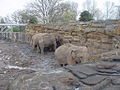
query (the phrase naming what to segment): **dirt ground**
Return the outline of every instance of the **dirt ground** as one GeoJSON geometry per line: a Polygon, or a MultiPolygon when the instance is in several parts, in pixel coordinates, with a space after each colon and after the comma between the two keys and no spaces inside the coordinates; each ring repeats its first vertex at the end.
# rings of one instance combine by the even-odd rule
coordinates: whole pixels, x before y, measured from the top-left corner
{"type": "Polygon", "coordinates": [[[36,52],[35,50],[34,52],[29,44],[26,44],[22,43],[22,44],[18,42],[19,43],[14,43],[6,41],[0,40],[0,66],[4,67],[7,66],[15,67],[17,66],[19,67],[30,68],[38,70],[42,70],[46,71],[55,69],[58,66],[56,60],[54,58],[54,54],[53,52],[49,53],[44,54],[46,55],[41,55],[41,54],[36,52]]]}
{"type": "MultiPolygon", "coordinates": [[[[39,73],[46,72],[51,72],[55,70],[56,69],[60,68],[57,61],[55,59],[54,54],[53,52],[49,53],[44,54],[46,55],[40,55],[42,54],[35,52],[37,51],[33,51],[30,45],[28,44],[18,42],[16,43],[11,42],[4,40],[0,40],[0,90],[14,90],[10,88],[12,87],[10,86],[14,86],[22,86],[20,87],[25,86],[19,83],[22,82],[22,81],[18,80],[19,81],[18,85],[17,84],[17,78],[19,79],[20,76],[29,75],[31,75],[26,78],[21,77],[23,78],[23,79],[23,83],[27,78],[30,78],[34,80],[35,79],[31,77],[35,75],[36,76],[38,71],[39,73]]],[[[104,78],[103,77],[102,75],[107,72],[108,74],[112,72],[113,69],[106,71],[104,68],[101,72],[97,71],[99,72],[95,71],[98,69],[93,70],[93,66],[92,69],[91,67],[92,71],[90,69],[89,71],[90,67],[88,68],[84,65],[81,65],[80,63],[80,67],[76,66],[75,69],[73,66],[73,71],[72,71],[71,67],[68,69],[66,69],[67,71],[71,69],[72,72],[74,72],[75,71],[80,77],[84,77],[83,82],[86,82],[85,86],[88,84],[86,83],[92,82],[90,81],[96,82],[96,78],[98,78],[98,81],[97,79],[98,82],[100,77],[100,80],[104,78]],[[102,71],[104,73],[99,77],[97,76],[99,76],[102,71]],[[86,76],[88,72],[89,73],[92,74],[87,76],[86,76]],[[94,72],[96,76],[91,77],[91,75],[94,75],[94,72]],[[82,72],[81,74],[76,72],[82,72]],[[84,76],[83,73],[86,73],[84,76]],[[79,71],[76,71],[77,69],[79,71]],[[90,80],[89,78],[90,76],[90,80]]],[[[116,68],[119,69],[120,64],[119,66],[118,64],[116,68]]],[[[35,83],[31,82],[29,87],[33,84],[35,83]]],[[[100,85],[101,86],[106,86],[101,84],[100,85]]],[[[91,89],[94,90],[99,90],[97,89],[91,89]]],[[[109,67],[111,64],[109,65],[109,61],[108,64],[109,67]]],[[[39,89],[33,89],[35,90],[39,90],[39,89]]],[[[40,74],[37,76],[40,77],[40,74]]],[[[99,85],[98,86],[94,86],[96,87],[99,87],[99,85]]],[[[23,89],[26,90],[30,90],[28,89],[23,89]]],[[[115,90],[119,90],[117,89],[112,89],[115,90]]],[[[54,77],[52,78],[56,78],[56,76],[54,77]]],[[[116,50],[115,49],[115,54],[116,52],[116,50]]],[[[107,55],[109,55],[108,52],[107,55]]],[[[117,74],[119,74],[118,71],[117,74]]],[[[66,72],[65,75],[67,75],[66,72]]],[[[61,75],[60,78],[62,78],[61,75]]],[[[54,81],[56,79],[52,80],[54,81]]],[[[58,86],[60,86],[59,83],[58,86]]],[[[16,90],[16,89],[17,88],[13,89],[16,90]]],[[[43,90],[41,88],[40,90],[43,90]]],[[[120,51],[120,50],[117,50],[118,51],[120,51]]],[[[117,63],[119,64],[118,61],[117,63]]],[[[106,63],[105,66],[107,65],[106,63]]],[[[99,83],[95,84],[96,85],[99,83]]],[[[64,89],[59,89],[62,90],[64,89]]],[[[82,90],[84,89],[79,89],[82,90]]],[[[109,53],[111,53],[110,51],[109,53]]],[[[74,73],[73,75],[75,75],[74,73]]],[[[112,80],[111,78],[110,80],[112,80]]],[[[82,83],[81,85],[83,85],[82,83]]],[[[19,90],[19,88],[17,89],[19,90]]],[[[53,90],[55,90],[54,88],[53,90]]],[[[64,90],[66,90],[65,88],[64,90]]],[[[72,90],[74,90],[73,88],[72,90]]],[[[76,90],[78,90],[77,88],[76,90]]],[[[113,54],[113,51],[112,52],[113,54]]],[[[115,73],[116,75],[116,72],[115,73]]],[[[112,78],[112,75],[111,76],[112,78]]],[[[80,80],[81,82],[81,79],[80,80]]],[[[74,87],[74,84],[73,85],[74,87]]]]}
{"type": "Polygon", "coordinates": [[[20,75],[23,74],[27,74],[32,73],[38,71],[42,72],[45,71],[49,71],[59,68],[57,61],[54,58],[54,54],[53,52],[49,53],[44,54],[46,55],[41,55],[41,54],[36,52],[32,50],[31,46],[28,44],[22,43],[16,42],[18,43],[9,42],[5,40],[0,40],[0,90],[10,90],[8,89],[11,82],[12,81],[20,75]]]}

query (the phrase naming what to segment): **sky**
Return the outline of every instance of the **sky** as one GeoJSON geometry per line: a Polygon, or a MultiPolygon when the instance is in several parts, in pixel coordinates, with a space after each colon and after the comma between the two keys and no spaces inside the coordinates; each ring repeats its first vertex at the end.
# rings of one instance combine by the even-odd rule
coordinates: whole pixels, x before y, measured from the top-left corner
{"type": "MultiPolygon", "coordinates": [[[[98,8],[100,8],[102,10],[106,1],[108,1],[112,2],[116,5],[120,5],[120,0],[95,0],[98,8]]],[[[82,10],[83,8],[83,3],[87,0],[70,0],[68,1],[73,1],[78,3],[79,5],[79,10],[82,10]]]]}
{"type": "Polygon", "coordinates": [[[0,16],[5,16],[10,14],[19,9],[23,9],[26,4],[27,3],[31,1],[32,0],[0,0],[0,16]]]}
{"type": "MultiPolygon", "coordinates": [[[[0,16],[2,16],[3,17],[11,14],[15,11],[19,9],[23,9],[26,4],[32,1],[33,0],[0,0],[0,16]]],[[[66,0],[69,1],[73,1],[78,3],[79,9],[80,10],[84,9],[82,8],[83,6],[83,2],[85,2],[85,0],[66,0]]],[[[97,4],[98,8],[103,9],[103,8],[105,1],[109,1],[107,0],[96,0],[97,2],[97,4]]],[[[115,3],[115,5],[120,5],[120,0],[108,0],[115,3]]]]}

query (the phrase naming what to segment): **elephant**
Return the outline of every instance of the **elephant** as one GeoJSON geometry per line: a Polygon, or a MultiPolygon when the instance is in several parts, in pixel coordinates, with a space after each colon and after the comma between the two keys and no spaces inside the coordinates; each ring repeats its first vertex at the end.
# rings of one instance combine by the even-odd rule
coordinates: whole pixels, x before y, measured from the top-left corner
{"type": "Polygon", "coordinates": [[[57,61],[58,61],[61,66],[71,65],[75,65],[83,62],[86,62],[88,57],[89,56],[87,47],[85,46],[76,46],[69,43],[67,43],[61,46],[56,49],[54,55],[55,53],[55,57],[57,61]]]}
{"type": "Polygon", "coordinates": [[[56,51],[54,50],[63,44],[63,40],[61,36],[60,35],[55,33],[56,34],[48,33],[39,33],[37,34],[36,34],[32,36],[32,41],[31,39],[30,45],[32,46],[33,50],[37,49],[37,51],[42,53],[43,54],[44,52],[51,51],[49,52],[54,51],[56,51]]]}
{"type": "Polygon", "coordinates": [[[41,53],[42,54],[44,54],[44,49],[45,47],[49,47],[51,49],[50,47],[54,46],[53,47],[54,51],[56,48],[56,40],[54,35],[50,34],[46,34],[42,36],[39,36],[38,39],[38,46],[41,53]]]}
{"type": "Polygon", "coordinates": [[[39,37],[41,37],[46,34],[48,33],[39,33],[34,35],[33,35],[31,40],[30,43],[31,47],[32,45],[33,50],[37,49],[38,45],[38,41],[39,37]]]}
{"type": "Polygon", "coordinates": [[[57,48],[62,45],[63,45],[63,39],[61,35],[56,33],[52,35],[56,36],[55,37],[56,41],[56,48],[57,48]]]}

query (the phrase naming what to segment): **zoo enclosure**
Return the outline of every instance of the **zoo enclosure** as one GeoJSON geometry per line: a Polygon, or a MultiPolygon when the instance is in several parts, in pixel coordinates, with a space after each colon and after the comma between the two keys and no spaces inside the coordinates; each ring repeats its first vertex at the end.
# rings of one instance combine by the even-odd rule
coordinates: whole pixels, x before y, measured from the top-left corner
{"type": "Polygon", "coordinates": [[[16,42],[29,43],[30,43],[30,42],[32,35],[24,33],[25,32],[0,32],[0,38],[3,39],[12,40],[10,41],[16,42]]]}

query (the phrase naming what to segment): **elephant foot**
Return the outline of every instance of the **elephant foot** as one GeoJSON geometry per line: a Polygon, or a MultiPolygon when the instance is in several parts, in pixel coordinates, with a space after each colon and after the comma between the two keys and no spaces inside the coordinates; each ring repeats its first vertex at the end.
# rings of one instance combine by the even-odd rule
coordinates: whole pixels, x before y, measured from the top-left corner
{"type": "Polygon", "coordinates": [[[45,55],[45,53],[41,53],[41,55],[45,55]]]}
{"type": "Polygon", "coordinates": [[[40,51],[36,51],[38,53],[42,53],[40,51]]]}

